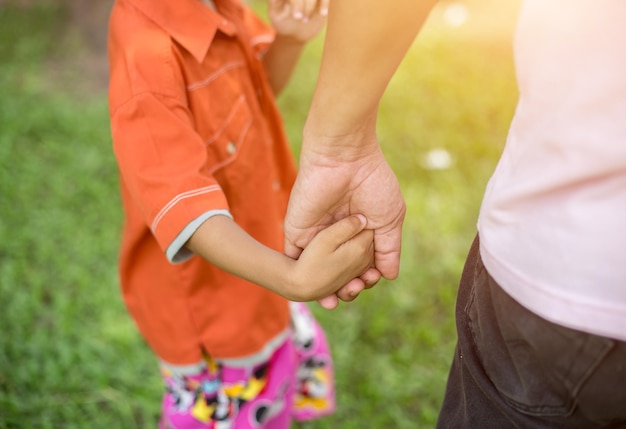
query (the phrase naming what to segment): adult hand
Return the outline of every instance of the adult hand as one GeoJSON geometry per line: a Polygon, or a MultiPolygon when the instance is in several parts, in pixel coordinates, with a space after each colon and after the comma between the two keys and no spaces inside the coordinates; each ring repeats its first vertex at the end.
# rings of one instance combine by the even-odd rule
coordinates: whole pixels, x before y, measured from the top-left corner
{"type": "Polygon", "coordinates": [[[349,283],[332,296],[320,301],[325,308],[332,308],[337,305],[337,299],[352,300],[363,288],[373,286],[382,276],[388,279],[396,278],[399,271],[401,228],[405,213],[405,204],[395,175],[384,158],[376,137],[376,121],[379,102],[389,82],[429,13],[436,0],[396,0],[392,6],[379,0],[356,0],[352,1],[331,1],[323,55],[316,87],[304,130],[299,173],[292,192],[285,223],[286,253],[294,259],[319,231],[349,214],[364,214],[367,219],[367,228],[374,229],[374,243],[375,259],[374,267],[349,283]]]}
{"type": "Polygon", "coordinates": [[[394,279],[398,276],[401,244],[401,230],[406,208],[396,176],[385,159],[374,133],[336,137],[324,137],[307,134],[305,129],[298,176],[292,191],[285,221],[285,253],[295,259],[318,232],[350,214],[364,214],[367,219],[367,229],[374,229],[374,267],[332,295],[319,301],[326,308],[334,308],[340,299],[351,302],[364,288],[372,287],[381,278],[394,279]],[[314,144],[308,144],[312,140],[316,140],[314,144]]]}

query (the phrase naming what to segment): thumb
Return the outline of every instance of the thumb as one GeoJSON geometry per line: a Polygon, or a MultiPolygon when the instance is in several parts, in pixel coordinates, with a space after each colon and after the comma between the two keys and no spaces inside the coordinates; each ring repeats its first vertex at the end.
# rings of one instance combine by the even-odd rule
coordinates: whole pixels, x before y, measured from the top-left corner
{"type": "Polygon", "coordinates": [[[294,243],[287,239],[285,239],[284,246],[284,251],[285,255],[293,259],[298,259],[303,250],[303,249],[296,245],[294,243]]]}
{"type": "Polygon", "coordinates": [[[348,216],[340,220],[321,231],[318,235],[334,249],[339,247],[343,244],[351,239],[365,229],[367,222],[366,217],[360,214],[348,216]]]}
{"type": "Polygon", "coordinates": [[[326,297],[319,299],[318,302],[321,306],[327,310],[331,310],[337,307],[339,303],[339,301],[336,295],[334,294],[333,294],[326,297]]]}

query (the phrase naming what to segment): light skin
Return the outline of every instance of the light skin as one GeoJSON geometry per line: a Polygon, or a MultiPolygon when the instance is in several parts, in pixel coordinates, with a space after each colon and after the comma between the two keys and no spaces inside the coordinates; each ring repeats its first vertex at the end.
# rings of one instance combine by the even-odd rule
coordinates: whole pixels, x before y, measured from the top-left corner
{"type": "Polygon", "coordinates": [[[318,0],[288,0],[291,12],[294,19],[300,20],[305,22],[313,17],[317,14],[321,14],[323,16],[327,16],[328,13],[329,1],[327,0],[322,1],[318,0]]]}
{"type": "MultiPolygon", "coordinates": [[[[373,263],[373,231],[365,229],[367,222],[365,216],[357,215],[347,217],[323,231],[308,243],[307,249],[293,258],[263,245],[247,233],[228,216],[218,215],[210,218],[201,225],[186,243],[187,248],[221,269],[265,288],[293,301],[313,301],[332,294],[354,278],[363,274],[373,263]]],[[[265,60],[269,75],[278,69],[278,79],[271,81],[278,85],[275,90],[280,88],[286,83],[299,55],[299,50],[294,48],[303,44],[318,33],[324,23],[325,18],[311,17],[305,22],[294,18],[290,8],[281,1],[270,0],[270,15],[277,32],[277,39],[265,60]],[[284,60],[285,68],[277,67],[284,60]],[[280,53],[281,47],[287,51],[280,53]]]]}
{"type": "Polygon", "coordinates": [[[270,48],[263,58],[263,62],[268,74],[271,87],[276,95],[280,94],[288,82],[294,70],[306,43],[318,35],[325,24],[329,0],[313,0],[308,2],[311,8],[306,16],[300,14],[297,9],[302,0],[268,0],[268,16],[276,32],[276,37],[270,48]]]}
{"type": "Polygon", "coordinates": [[[263,245],[249,235],[229,217],[217,215],[204,222],[187,243],[188,248],[221,269],[265,288],[293,301],[314,301],[333,293],[344,285],[351,279],[360,275],[373,263],[373,231],[364,229],[367,223],[363,216],[350,216],[334,224],[316,236],[296,260],[263,245]]]}
{"type": "MultiPolygon", "coordinates": [[[[326,22],[329,0],[268,0],[268,17],[276,33],[274,41],[264,56],[262,60],[268,76],[270,84],[275,95],[279,95],[286,86],[292,75],[306,43],[319,34],[326,22]]],[[[200,0],[211,9],[218,10],[212,0],[200,0]]]]}
{"type": "Polygon", "coordinates": [[[285,222],[285,253],[294,258],[298,257],[321,231],[350,214],[361,213],[367,217],[368,227],[374,229],[375,268],[352,280],[334,294],[319,300],[321,305],[329,309],[338,306],[338,300],[351,301],[363,290],[376,284],[380,278],[395,279],[399,273],[402,225],[406,208],[397,179],[382,153],[376,133],[376,123],[379,102],[389,82],[423,24],[436,1],[398,0],[391,3],[377,0],[342,0],[331,2],[323,57],[317,85],[304,129],[299,171],[291,196],[285,222]]]}

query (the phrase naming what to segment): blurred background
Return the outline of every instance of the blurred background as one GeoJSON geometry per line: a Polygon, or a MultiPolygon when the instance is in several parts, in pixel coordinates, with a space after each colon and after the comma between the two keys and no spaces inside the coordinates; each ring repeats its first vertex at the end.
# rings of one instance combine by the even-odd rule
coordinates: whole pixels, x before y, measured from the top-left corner
{"type": "MultiPolygon", "coordinates": [[[[121,302],[117,276],[117,255],[121,216],[116,167],[111,148],[107,106],[106,26],[112,0],[0,0],[0,429],[35,428],[156,428],[162,390],[155,360],[136,331],[121,302]]],[[[511,45],[518,0],[467,0],[439,3],[390,84],[381,105],[378,130],[382,146],[401,183],[408,207],[400,277],[392,282],[383,282],[354,302],[329,312],[314,303],[310,306],[328,332],[336,365],[338,409],[334,416],[296,428],[434,428],[456,339],[453,319],[456,289],[466,253],[472,240],[482,193],[504,144],[516,97],[511,45]]],[[[290,86],[279,100],[296,156],[318,69],[323,40],[321,36],[308,46],[290,86]]],[[[264,1],[250,2],[263,15],[264,1]]]]}

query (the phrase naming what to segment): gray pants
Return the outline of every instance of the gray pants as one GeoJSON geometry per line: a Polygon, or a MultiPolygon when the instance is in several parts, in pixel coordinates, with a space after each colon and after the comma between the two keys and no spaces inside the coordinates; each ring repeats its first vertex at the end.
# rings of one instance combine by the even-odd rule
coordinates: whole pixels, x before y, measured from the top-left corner
{"type": "Polygon", "coordinates": [[[524,308],[503,291],[484,268],[479,254],[477,237],[470,250],[460,284],[456,310],[458,341],[437,426],[440,429],[568,428],[626,428],[626,343],[569,329],[549,322],[524,308]]]}

